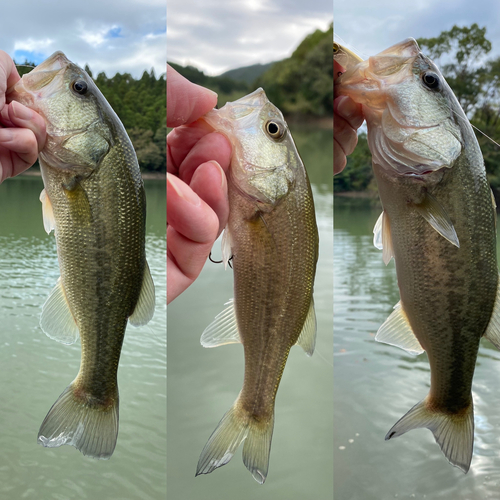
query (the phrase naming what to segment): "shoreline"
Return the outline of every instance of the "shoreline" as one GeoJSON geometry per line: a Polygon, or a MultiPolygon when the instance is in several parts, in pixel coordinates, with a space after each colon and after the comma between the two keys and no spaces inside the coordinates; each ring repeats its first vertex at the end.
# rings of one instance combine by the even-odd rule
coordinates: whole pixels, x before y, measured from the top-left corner
{"type": "Polygon", "coordinates": [[[378,192],[366,191],[351,191],[335,192],[335,189],[334,191],[334,197],[339,196],[337,197],[354,198],[367,198],[376,199],[378,198],[377,193],[378,192]]]}
{"type": "MultiPolygon", "coordinates": [[[[146,180],[164,180],[166,183],[166,173],[158,172],[141,172],[142,178],[146,180]]],[[[41,177],[41,173],[40,170],[32,169],[28,169],[15,177],[20,177],[24,176],[29,177],[41,177]]]]}

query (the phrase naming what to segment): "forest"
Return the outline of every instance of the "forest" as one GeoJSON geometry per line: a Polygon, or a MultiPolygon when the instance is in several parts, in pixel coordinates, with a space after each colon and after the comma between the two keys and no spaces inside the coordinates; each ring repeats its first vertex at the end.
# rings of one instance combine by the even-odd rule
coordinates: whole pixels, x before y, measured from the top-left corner
{"type": "MultiPolygon", "coordinates": [[[[95,76],[87,65],[85,69],[95,82],[124,125],[136,151],[141,171],[146,172],[166,172],[166,81],[164,73],[157,78],[153,70],[144,72],[139,80],[127,73],[118,73],[109,78],[103,71],[95,76]]],[[[29,72],[31,68],[24,66],[35,66],[29,62],[25,62],[18,66],[19,75],[29,72]]]]}
{"type": "MultiPolygon", "coordinates": [[[[500,58],[491,59],[487,57],[493,46],[486,36],[486,28],[480,28],[476,23],[468,27],[453,26],[449,31],[442,31],[438,36],[431,38],[419,38],[417,41],[423,53],[429,57],[437,64],[459,101],[472,125],[497,142],[500,142],[500,58]]],[[[348,157],[347,167],[334,180],[335,192],[377,191],[371,167],[371,158],[365,134],[360,134],[357,147],[352,155],[348,157]]],[[[500,200],[500,147],[475,129],[476,135],[483,154],[487,175],[498,205],[500,200]]]]}

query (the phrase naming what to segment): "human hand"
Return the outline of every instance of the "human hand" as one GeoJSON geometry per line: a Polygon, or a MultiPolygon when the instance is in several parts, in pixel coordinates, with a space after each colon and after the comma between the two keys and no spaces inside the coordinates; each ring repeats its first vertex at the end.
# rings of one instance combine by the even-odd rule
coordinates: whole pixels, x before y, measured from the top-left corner
{"type": "MultiPolygon", "coordinates": [[[[357,134],[357,130],[364,121],[364,117],[362,113],[362,106],[355,103],[349,96],[342,96],[336,97],[334,92],[334,174],[340,173],[345,167],[347,159],[346,156],[351,154],[354,150],[358,140],[357,134]]],[[[334,61],[334,75],[337,75],[344,70],[338,63],[334,61]]]]}
{"type": "Polygon", "coordinates": [[[35,163],[39,152],[45,144],[46,134],[45,122],[39,114],[25,106],[17,102],[6,103],[6,95],[7,89],[13,86],[20,78],[14,63],[8,54],[0,50],[0,183],[7,178],[17,175],[25,170],[35,163]]]}
{"type": "Polygon", "coordinates": [[[226,175],[230,163],[231,145],[223,135],[214,132],[206,123],[196,120],[215,107],[218,95],[209,90],[191,83],[167,65],[167,126],[176,128],[167,135],[167,304],[185,290],[199,275],[216,239],[226,225],[229,212],[226,175]]]}

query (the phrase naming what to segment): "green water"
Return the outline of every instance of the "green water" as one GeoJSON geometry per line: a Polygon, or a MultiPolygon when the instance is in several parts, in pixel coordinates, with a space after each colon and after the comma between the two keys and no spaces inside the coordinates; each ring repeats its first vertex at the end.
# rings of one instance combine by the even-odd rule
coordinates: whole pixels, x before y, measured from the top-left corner
{"type": "Polygon", "coordinates": [[[391,426],[428,393],[430,381],[429,365],[425,354],[414,357],[395,347],[375,342],[375,333],[399,299],[393,260],[387,267],[383,264],[381,252],[373,246],[373,227],[381,210],[368,201],[335,197],[334,263],[334,475],[336,500],[437,499],[477,500],[499,498],[500,481],[500,354],[487,340],[481,343],[473,383],[473,395],[475,410],[475,430],[474,453],[470,469],[467,475],[449,464],[428,429],[418,429],[385,443],[384,438],[391,426]]]}
{"type": "Polygon", "coordinates": [[[48,450],[37,444],[38,429],[47,412],[63,390],[77,376],[80,360],[80,344],[65,346],[46,337],[38,325],[41,308],[59,275],[54,236],[44,233],[38,196],[43,186],[40,178],[26,177],[6,180],[0,187],[0,359],[0,499],[57,499],[156,500],[165,498],[166,492],[166,344],[165,185],[163,181],[146,181],[148,207],[147,230],[147,255],[156,289],[156,309],[154,317],[148,325],[140,328],[128,327],[125,337],[118,375],[120,394],[120,427],[116,449],[110,460],[95,460],[84,456],[70,445],[48,450]]]}
{"type": "MultiPolygon", "coordinates": [[[[316,351],[310,359],[299,347],[292,347],[276,398],[275,423],[267,481],[261,486],[255,481],[242,462],[241,447],[228,464],[207,475],[195,477],[196,467],[201,450],[224,413],[230,408],[241,389],[244,369],[243,348],[238,343],[212,349],[204,349],[199,342],[202,331],[223,308],[224,303],[232,296],[233,277],[230,269],[208,262],[195,284],[168,306],[168,401],[167,426],[168,446],[167,457],[168,497],[174,499],[238,500],[257,499],[264,500],[329,499],[333,497],[333,460],[332,297],[333,266],[332,229],[332,131],[301,129],[292,132],[310,176],[315,201],[320,237],[320,252],[314,294],[318,325],[316,351]]],[[[214,246],[215,257],[220,256],[220,240],[214,246]]]]}

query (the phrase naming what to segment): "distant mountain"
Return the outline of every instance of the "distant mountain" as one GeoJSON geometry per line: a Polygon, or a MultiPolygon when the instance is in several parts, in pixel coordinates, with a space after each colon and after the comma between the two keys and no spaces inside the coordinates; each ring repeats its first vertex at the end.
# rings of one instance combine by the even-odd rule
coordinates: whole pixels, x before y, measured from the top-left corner
{"type": "Polygon", "coordinates": [[[258,77],[259,77],[269,69],[275,64],[275,62],[271,62],[266,64],[256,64],[248,66],[238,68],[227,71],[219,76],[224,77],[230,78],[236,81],[246,82],[248,85],[252,85],[258,77]]]}

